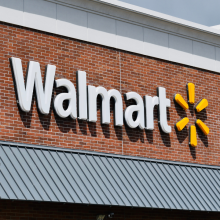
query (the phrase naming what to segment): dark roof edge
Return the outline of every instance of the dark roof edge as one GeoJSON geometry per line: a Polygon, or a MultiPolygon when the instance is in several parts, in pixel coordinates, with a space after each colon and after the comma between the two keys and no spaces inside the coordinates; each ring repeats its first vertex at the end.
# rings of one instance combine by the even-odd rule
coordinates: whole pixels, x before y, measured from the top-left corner
{"type": "Polygon", "coordinates": [[[158,163],[164,163],[168,164],[181,165],[193,167],[200,167],[212,169],[216,169],[220,170],[220,166],[209,165],[192,163],[183,162],[177,161],[173,161],[157,159],[149,158],[134,156],[124,155],[108,153],[105,153],[94,151],[83,150],[66,148],[55,147],[51,147],[47,146],[39,145],[28,144],[13,142],[4,141],[0,140],[0,145],[4,145],[17,146],[25,148],[32,148],[40,149],[58,151],[67,152],[71,152],[81,154],[86,154],[103,156],[107,157],[111,157],[136,160],[148,161],[158,163]]]}
{"type": "Polygon", "coordinates": [[[70,204],[86,206],[98,206],[115,207],[132,208],[144,209],[159,210],[176,211],[194,212],[204,212],[219,213],[219,211],[201,210],[182,209],[170,209],[155,207],[141,207],[135,206],[137,207],[131,206],[115,205],[103,204],[99,204],[81,203],[75,203],[66,201],[64,202],[54,201],[50,201],[34,200],[16,199],[10,199],[0,198],[0,201],[8,201],[15,202],[13,201],[26,202],[36,202],[51,203],[66,204],[70,204]]]}
{"type": "Polygon", "coordinates": [[[155,207],[141,207],[135,206],[137,207],[131,206],[115,205],[103,204],[99,204],[81,203],[76,203],[65,201],[66,202],[54,201],[50,201],[34,200],[16,199],[9,199],[1,198],[0,196],[0,201],[8,201],[15,202],[13,201],[26,202],[36,202],[51,203],[66,204],[70,204],[86,206],[98,206],[115,207],[132,208],[144,209],[159,210],[176,211],[194,212],[204,212],[219,213],[219,211],[201,210],[182,209],[171,209],[155,207]]]}

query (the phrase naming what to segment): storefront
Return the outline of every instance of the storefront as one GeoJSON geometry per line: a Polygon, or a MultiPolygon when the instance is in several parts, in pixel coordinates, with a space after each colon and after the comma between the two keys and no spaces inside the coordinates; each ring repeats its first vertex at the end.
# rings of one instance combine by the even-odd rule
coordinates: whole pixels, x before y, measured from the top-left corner
{"type": "Polygon", "coordinates": [[[0,2],[1,64],[0,108],[1,112],[0,129],[0,219],[109,219],[219,219],[220,203],[220,140],[219,136],[220,64],[220,31],[115,1],[69,0],[50,1],[36,0],[8,0],[0,2]]]}

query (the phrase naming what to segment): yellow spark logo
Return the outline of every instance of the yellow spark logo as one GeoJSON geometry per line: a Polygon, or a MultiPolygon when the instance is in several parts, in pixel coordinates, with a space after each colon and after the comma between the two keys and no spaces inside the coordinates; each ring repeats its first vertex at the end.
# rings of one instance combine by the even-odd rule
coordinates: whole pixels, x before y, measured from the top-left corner
{"type": "MultiPolygon", "coordinates": [[[[190,104],[194,104],[195,102],[195,85],[192,83],[188,83],[187,86],[188,104],[180,94],[176,94],[174,98],[175,101],[185,110],[187,110],[189,107],[188,103],[190,104]]],[[[196,147],[197,145],[196,127],[195,125],[191,125],[189,131],[189,142],[191,146],[196,147]]],[[[195,110],[198,112],[200,112],[208,106],[208,102],[207,99],[203,99],[199,101],[199,103],[195,106],[195,110]]],[[[209,128],[199,119],[197,119],[195,123],[201,130],[204,134],[204,135],[208,135],[209,131],[209,128]]],[[[185,117],[175,124],[178,131],[180,131],[188,124],[189,120],[187,117],[185,117]]]]}

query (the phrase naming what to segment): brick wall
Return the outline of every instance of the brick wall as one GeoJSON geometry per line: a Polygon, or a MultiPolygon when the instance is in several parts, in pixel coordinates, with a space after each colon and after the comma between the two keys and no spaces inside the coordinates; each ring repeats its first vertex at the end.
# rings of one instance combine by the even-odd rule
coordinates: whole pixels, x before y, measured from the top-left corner
{"type": "MultiPolygon", "coordinates": [[[[215,73],[202,70],[153,58],[135,54],[71,39],[1,23],[0,28],[0,57],[1,67],[0,90],[0,140],[69,148],[89,150],[162,159],[216,165],[220,165],[220,132],[219,128],[220,116],[219,104],[220,96],[220,75],[215,73]],[[158,122],[157,109],[155,109],[155,130],[151,131],[128,128],[125,124],[122,128],[113,126],[113,111],[111,111],[111,125],[100,125],[100,98],[98,102],[98,123],[93,123],[80,120],[62,119],[56,115],[52,107],[49,116],[41,115],[37,110],[35,97],[33,101],[31,112],[25,113],[18,109],[9,60],[13,56],[22,59],[24,74],[29,60],[40,62],[42,73],[44,73],[46,64],[56,65],[56,79],[61,78],[70,79],[76,87],[76,70],[82,70],[87,72],[87,85],[102,86],[108,89],[117,89],[123,94],[130,91],[137,92],[142,96],[146,95],[155,96],[157,86],[166,87],[167,96],[172,102],[168,114],[169,123],[172,127],[172,133],[168,134],[163,133],[157,124],[158,122]],[[196,87],[196,102],[203,98],[207,98],[209,102],[209,108],[196,115],[192,107],[185,112],[173,102],[174,93],[180,93],[187,101],[186,82],[193,82],[196,87]],[[174,128],[175,122],[186,116],[190,118],[189,124],[193,124],[196,118],[202,119],[210,129],[210,133],[207,137],[197,128],[198,145],[195,149],[188,145],[188,127],[178,133],[174,128]]],[[[54,96],[61,91],[54,88],[54,96]]],[[[124,101],[124,108],[130,104],[124,101]]]]}
{"type": "MultiPolygon", "coordinates": [[[[69,219],[76,220],[95,220],[97,215],[104,214],[114,213],[114,218],[111,220],[134,220],[132,219],[141,220],[181,220],[218,220],[220,217],[220,213],[211,212],[185,211],[173,210],[155,209],[119,207],[95,206],[69,204],[56,203],[36,202],[13,201],[0,201],[0,220],[4,220],[8,219],[15,220],[37,220],[41,219],[48,220],[65,220],[69,219]]],[[[106,217],[105,220],[109,220],[111,219],[106,217]]]]}

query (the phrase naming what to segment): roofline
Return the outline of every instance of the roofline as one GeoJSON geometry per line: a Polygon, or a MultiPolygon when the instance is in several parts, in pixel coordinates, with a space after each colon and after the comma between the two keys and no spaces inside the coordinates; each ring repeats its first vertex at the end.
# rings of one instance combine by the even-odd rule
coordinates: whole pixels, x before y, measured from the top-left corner
{"type": "Polygon", "coordinates": [[[0,139],[0,145],[8,145],[16,147],[31,148],[56,151],[66,152],[70,152],[74,153],[83,154],[97,155],[107,157],[121,158],[124,159],[137,160],[148,161],[158,163],[164,163],[169,164],[186,166],[193,167],[201,167],[211,169],[215,169],[220,170],[220,166],[210,165],[194,163],[192,163],[177,161],[166,160],[149,158],[137,156],[123,155],[119,154],[105,153],[94,151],[83,150],[75,149],[68,148],[54,147],[39,145],[27,144],[14,142],[2,141],[0,139]]]}
{"type": "Polygon", "coordinates": [[[168,15],[158,12],[148,9],[130,4],[118,1],[119,0],[91,0],[102,4],[103,4],[128,11],[153,18],[163,21],[189,28],[206,33],[218,36],[220,36],[220,30],[193,22],[182,19],[172,16],[168,15]]]}

